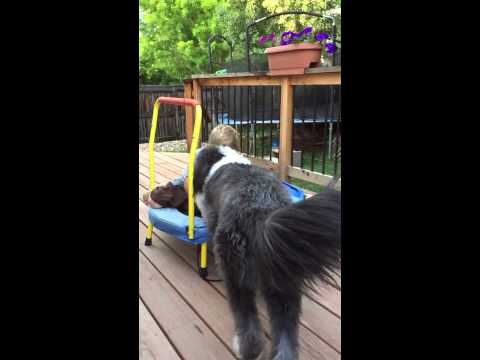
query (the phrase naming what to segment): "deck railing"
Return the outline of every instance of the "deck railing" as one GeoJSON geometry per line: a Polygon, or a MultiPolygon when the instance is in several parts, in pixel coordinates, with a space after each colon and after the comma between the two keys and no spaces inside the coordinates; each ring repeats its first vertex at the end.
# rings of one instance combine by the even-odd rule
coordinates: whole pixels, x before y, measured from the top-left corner
{"type": "MultiPolygon", "coordinates": [[[[202,141],[206,141],[212,128],[218,124],[229,124],[235,127],[241,135],[241,150],[252,158],[253,162],[277,172],[281,179],[293,177],[325,186],[332,178],[341,176],[341,114],[340,110],[341,92],[341,68],[336,66],[308,69],[304,75],[277,76],[255,73],[244,73],[192,75],[192,78],[184,81],[184,96],[200,101],[204,111],[202,141]]],[[[187,108],[185,129],[188,146],[190,145],[193,127],[193,111],[187,108]]]]}

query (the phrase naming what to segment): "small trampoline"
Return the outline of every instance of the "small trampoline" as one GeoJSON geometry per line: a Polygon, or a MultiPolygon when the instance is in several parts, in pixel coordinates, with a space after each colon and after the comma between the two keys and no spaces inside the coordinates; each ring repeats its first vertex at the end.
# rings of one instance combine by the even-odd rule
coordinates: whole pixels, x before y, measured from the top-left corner
{"type": "MultiPolygon", "coordinates": [[[[195,120],[190,151],[188,174],[188,216],[174,208],[149,209],[149,217],[150,223],[147,230],[145,245],[149,247],[152,243],[153,229],[154,227],[181,240],[197,246],[197,253],[200,258],[199,265],[199,273],[202,278],[207,278],[207,242],[213,237],[209,233],[203,219],[194,215],[194,199],[193,195],[194,187],[193,182],[195,157],[199,143],[202,119],[202,110],[198,101],[191,99],[168,97],[159,97],[156,101],[154,107],[149,142],[149,160],[150,190],[155,189],[155,173],[154,150],[155,135],[157,126],[160,103],[175,105],[195,107],[195,120]]],[[[297,202],[303,200],[305,196],[303,191],[299,188],[283,180],[283,184],[291,196],[293,202],[297,202]]]]}
{"type": "MultiPolygon", "coordinates": [[[[213,237],[207,230],[205,222],[201,217],[195,216],[194,219],[194,238],[190,239],[188,236],[188,216],[174,208],[165,208],[157,209],[149,208],[149,218],[152,225],[159,230],[169,234],[180,240],[196,245],[199,245],[208,241],[213,237]]],[[[297,187],[284,181],[282,183],[289,193],[293,202],[303,201],[304,197],[304,192],[297,187]]]]}

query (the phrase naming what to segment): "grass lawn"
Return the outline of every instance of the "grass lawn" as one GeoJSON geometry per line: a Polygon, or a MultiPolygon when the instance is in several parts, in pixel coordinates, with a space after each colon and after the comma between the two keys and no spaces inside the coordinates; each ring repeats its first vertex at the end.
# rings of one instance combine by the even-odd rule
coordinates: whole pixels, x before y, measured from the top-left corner
{"type": "MultiPolygon", "coordinates": [[[[302,169],[310,170],[332,176],[335,175],[335,171],[339,178],[341,175],[341,156],[339,158],[335,169],[335,160],[333,155],[330,160],[326,152],[324,160],[322,151],[318,150],[314,152],[310,150],[304,150],[302,156],[302,169]],[[312,153],[313,155],[313,169],[312,166],[312,153]]],[[[270,130],[269,126],[265,125],[263,145],[263,153],[264,157],[268,156],[269,157],[271,149],[270,144],[270,130]]],[[[249,144],[249,149],[247,147],[247,141],[251,142],[253,137],[253,132],[250,132],[250,139],[247,140],[247,132],[245,131],[242,135],[242,148],[243,152],[247,152],[248,149],[251,155],[254,155],[253,147],[249,144]]],[[[255,144],[256,154],[257,158],[262,156],[262,130],[257,130],[256,135],[256,142],[255,144]]],[[[278,127],[272,127],[272,138],[277,140],[279,136],[278,127]]]]}
{"type": "MultiPolygon", "coordinates": [[[[316,152],[314,155],[313,167],[313,171],[321,173],[332,176],[335,175],[335,161],[332,155],[332,159],[328,159],[328,154],[325,154],[325,166],[323,166],[323,153],[316,152]]],[[[312,151],[304,151],[302,155],[303,160],[303,164],[302,168],[309,170],[311,170],[312,160],[312,151]]],[[[336,168],[336,172],[339,178],[341,175],[341,158],[339,158],[337,162],[336,168]]]]}

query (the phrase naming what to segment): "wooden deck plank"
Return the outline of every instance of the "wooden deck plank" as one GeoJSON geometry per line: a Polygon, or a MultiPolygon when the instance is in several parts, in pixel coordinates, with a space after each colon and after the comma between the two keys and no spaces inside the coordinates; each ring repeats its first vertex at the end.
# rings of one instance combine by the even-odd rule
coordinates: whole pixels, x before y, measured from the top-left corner
{"type": "MultiPolygon", "coordinates": [[[[169,170],[162,166],[158,166],[155,170],[156,178],[159,177],[164,180],[163,184],[171,180],[168,176],[170,175],[172,178],[180,175],[183,170],[181,167],[176,170],[169,170]]],[[[140,163],[140,167],[139,171],[145,176],[149,176],[148,163],[148,159],[142,159],[140,163]]],[[[337,274],[332,274],[333,278],[337,281],[338,287],[339,291],[341,287],[341,277],[337,274]]],[[[158,182],[161,183],[163,182],[158,182]]],[[[322,290],[324,289],[319,289],[322,290]]]]}
{"type": "MultiPolygon", "coordinates": [[[[186,166],[187,165],[174,167],[167,163],[157,163],[157,160],[155,160],[156,164],[155,169],[156,172],[161,172],[166,175],[169,174],[169,176],[175,177],[181,174],[185,168],[186,166]]],[[[143,157],[139,157],[139,165],[140,165],[149,169],[149,160],[143,157]]]]}
{"type": "Polygon", "coordinates": [[[166,155],[172,158],[177,160],[182,163],[186,165],[188,164],[189,155],[188,153],[170,152],[162,152],[166,155]]]}
{"type": "MultiPolygon", "coordinates": [[[[300,360],[312,360],[316,359],[329,360],[340,360],[340,354],[333,349],[328,344],[323,341],[312,332],[304,328],[300,328],[299,336],[300,346],[300,360]]],[[[268,319],[264,313],[260,315],[260,320],[265,333],[269,336],[268,334],[270,333],[268,319]]],[[[154,236],[155,241],[154,242],[158,240],[158,237],[154,236]]],[[[172,241],[179,242],[178,240],[174,240],[172,241]]],[[[186,243],[185,246],[189,246],[186,243]]],[[[230,331],[233,332],[233,329],[230,331]]],[[[218,284],[215,286],[219,286],[218,284]]],[[[227,316],[231,316],[230,314],[227,316]]],[[[226,302],[226,296],[225,299],[226,302]]]]}
{"type": "MultiPolygon", "coordinates": [[[[162,164],[168,164],[173,169],[183,171],[184,168],[185,170],[185,164],[177,160],[172,158],[172,157],[161,152],[155,152],[155,162],[162,162],[162,164]]],[[[149,154],[145,152],[139,152],[140,156],[139,158],[144,161],[147,161],[144,163],[148,164],[149,160],[149,154]]]]}
{"type": "MultiPolygon", "coordinates": [[[[155,167],[155,172],[156,176],[162,176],[168,178],[169,180],[173,180],[173,179],[181,174],[181,171],[170,170],[166,167],[161,167],[157,164],[155,167]]],[[[139,165],[139,169],[142,169],[142,172],[149,174],[149,169],[148,162],[143,163],[140,159],[139,165]]]]}
{"type": "Polygon", "coordinates": [[[146,308],[140,298],[139,301],[139,360],[181,360],[168,340],[165,335],[146,308]]]}
{"type": "MultiPolygon", "coordinates": [[[[142,199],[142,197],[143,193],[148,191],[149,187],[149,181],[148,177],[142,174],[139,174],[139,184],[140,186],[139,191],[140,199],[142,199]]],[[[159,181],[157,178],[155,182],[157,185],[159,181]]]]}
{"type": "Polygon", "coordinates": [[[310,291],[306,294],[311,300],[324,307],[333,314],[339,318],[341,318],[341,292],[337,289],[324,284],[317,284],[316,287],[317,293],[310,291]]]}
{"type": "MultiPolygon", "coordinates": [[[[340,290],[320,285],[319,289],[320,295],[313,293],[303,299],[303,313],[300,334],[301,359],[340,359],[340,290]],[[317,315],[321,312],[322,316],[317,315]]],[[[188,161],[188,153],[163,153],[158,159],[158,165],[156,169],[156,183],[163,184],[179,175],[188,161]],[[166,161],[166,156],[173,160],[166,161]],[[175,162],[180,165],[173,166],[175,162]]],[[[155,234],[160,236],[161,240],[157,240],[169,248],[170,252],[183,259],[192,272],[192,276],[199,278],[197,274],[193,271],[196,267],[196,259],[193,247],[155,229],[155,234]]],[[[142,164],[139,176],[139,198],[148,187],[149,178],[148,169],[148,157],[140,156],[142,164]]],[[[225,285],[221,282],[207,284],[226,300],[225,285]]],[[[262,325],[268,337],[269,332],[267,316],[263,305],[259,303],[262,325]]],[[[148,208],[140,201],[140,219],[144,224],[148,223],[148,208]]],[[[228,335],[220,340],[231,351],[228,335]]],[[[222,325],[212,320],[215,327],[221,329],[222,325]]],[[[142,249],[144,237],[140,236],[139,243],[142,249]]],[[[175,280],[171,283],[175,288],[179,282],[175,280]]],[[[149,260],[160,265],[159,259],[154,260],[149,260]]],[[[231,335],[224,329],[220,333],[231,335]]],[[[211,312],[210,317],[214,318],[215,314],[211,312]]],[[[211,326],[210,321],[205,321],[211,326]]],[[[212,332],[217,335],[217,330],[212,332]]],[[[210,277],[216,277],[213,273],[210,277]]]]}
{"type": "MultiPolygon", "coordinates": [[[[156,170],[155,173],[155,183],[158,184],[164,184],[172,180],[175,177],[171,176],[165,175],[160,172],[162,170],[156,170]]],[[[148,182],[150,177],[149,173],[149,169],[141,164],[139,164],[139,175],[141,175],[147,178],[148,182]]]]}
{"type": "MultiPolygon", "coordinates": [[[[154,233],[152,241],[152,246],[148,247],[144,246],[144,242],[146,230],[145,224],[141,223],[139,233],[139,249],[147,258],[159,268],[161,272],[175,287],[182,297],[202,320],[208,324],[210,328],[221,341],[233,352],[231,345],[234,334],[234,326],[227,300],[199,276],[191,266],[184,261],[184,259],[174,252],[154,233]]],[[[192,245],[190,249],[195,249],[192,245]]]]}
{"type": "MultiPolygon", "coordinates": [[[[155,162],[161,163],[162,166],[166,165],[172,165],[172,168],[177,169],[183,170],[188,162],[189,154],[185,153],[175,153],[155,152],[155,162]],[[181,156],[180,158],[176,158],[172,157],[172,154],[180,154],[181,156]]],[[[143,160],[147,165],[149,162],[149,156],[148,152],[140,151],[139,154],[139,159],[143,160]]]]}
{"type": "MultiPolygon", "coordinates": [[[[231,352],[226,348],[203,321],[190,307],[141,252],[139,252],[139,282],[140,296],[156,319],[160,324],[171,341],[185,359],[220,360],[235,359],[231,352]]],[[[192,270],[192,277],[195,275],[192,270]]]]}
{"type": "MultiPolygon", "coordinates": [[[[321,283],[318,283],[315,287],[318,293],[310,292],[307,295],[311,300],[324,307],[333,314],[338,317],[341,317],[341,295],[339,290],[337,289],[321,283]]],[[[148,191],[149,181],[148,175],[144,171],[141,176],[139,180],[140,184],[142,187],[139,192],[140,198],[145,191],[148,191]]],[[[159,179],[156,176],[156,182],[160,184],[168,182],[168,178],[163,178],[159,179]]]]}
{"type": "MultiPolygon", "coordinates": [[[[302,325],[300,328],[300,353],[302,359],[340,359],[340,320],[324,309],[313,302],[309,302],[309,298],[304,298],[307,304],[307,313],[311,316],[313,316],[308,325],[314,329],[308,328],[302,318],[302,325]]],[[[159,234],[163,241],[188,263],[192,269],[196,269],[196,260],[194,252],[194,247],[173,238],[159,231],[155,231],[157,236],[159,234]]],[[[268,335],[269,332],[268,316],[265,307],[259,304],[259,311],[263,328],[268,335]]],[[[220,293],[226,298],[226,292],[223,282],[210,283],[220,293]]],[[[143,221],[147,223],[148,207],[141,203],[140,205],[143,221]]],[[[143,237],[140,242],[143,243],[143,237]]]]}
{"type": "MultiPolygon", "coordinates": [[[[341,323],[340,319],[322,306],[314,302],[309,297],[302,297],[302,307],[303,313],[301,319],[302,324],[316,334],[336,350],[341,352],[341,323]]],[[[192,247],[177,240],[172,237],[159,232],[161,238],[166,243],[176,252],[189,263],[193,269],[196,265],[196,257],[192,247]]],[[[222,283],[211,283],[225,298],[227,295],[223,281],[222,283]]],[[[260,309],[265,318],[268,317],[264,303],[260,298],[260,309]]],[[[209,266],[209,270],[212,278],[218,278],[218,275],[214,271],[216,266],[209,266]]],[[[209,264],[213,264],[211,257],[209,264]]]]}
{"type": "MultiPolygon", "coordinates": [[[[156,171],[155,174],[155,184],[160,185],[164,185],[168,182],[170,181],[175,177],[162,175],[160,172],[156,171]]],[[[149,188],[149,180],[150,178],[148,169],[143,166],[139,165],[139,175],[147,178],[148,183],[147,188],[149,188]]]]}
{"type": "MultiPolygon", "coordinates": [[[[169,170],[175,172],[179,172],[181,173],[186,167],[186,165],[182,163],[177,160],[170,158],[170,161],[164,161],[164,160],[163,156],[160,156],[156,155],[155,157],[155,161],[156,167],[161,167],[161,168],[165,167],[169,170]]],[[[149,159],[147,154],[143,154],[139,156],[139,162],[144,165],[149,165],[149,159]]]]}
{"type": "MultiPolygon", "coordinates": [[[[336,289],[322,283],[318,283],[315,287],[318,293],[310,292],[306,295],[310,298],[317,303],[325,307],[335,315],[341,318],[341,298],[340,289],[336,289]]],[[[143,165],[140,170],[142,176],[139,180],[140,185],[146,189],[143,191],[147,191],[149,184],[149,178],[148,169],[143,165]]],[[[159,185],[164,184],[171,180],[170,178],[161,175],[162,170],[159,166],[156,171],[156,183],[159,185]]],[[[340,286],[341,284],[341,277],[335,274],[333,276],[337,281],[340,286]]],[[[140,195],[144,193],[141,190],[140,195]]]]}

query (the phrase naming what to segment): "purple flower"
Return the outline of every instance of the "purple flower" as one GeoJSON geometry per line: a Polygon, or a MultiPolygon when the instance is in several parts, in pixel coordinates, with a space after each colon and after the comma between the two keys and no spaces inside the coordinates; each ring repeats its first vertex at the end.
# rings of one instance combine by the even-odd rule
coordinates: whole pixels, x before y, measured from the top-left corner
{"type": "Polygon", "coordinates": [[[267,40],[267,35],[262,35],[259,39],[259,41],[258,39],[259,44],[263,45],[267,40]]]}
{"type": "Polygon", "coordinates": [[[289,31],[287,32],[282,33],[280,45],[287,45],[291,43],[292,43],[293,39],[295,33],[289,31]]]}
{"type": "Polygon", "coordinates": [[[328,54],[332,54],[336,52],[337,48],[335,44],[333,43],[327,43],[326,46],[326,50],[328,54]]]}
{"type": "Polygon", "coordinates": [[[293,39],[301,39],[304,34],[307,36],[311,34],[312,32],[312,27],[307,27],[302,30],[302,31],[297,33],[293,32],[291,32],[291,35],[293,39]]]}
{"type": "Polygon", "coordinates": [[[262,45],[266,43],[264,42],[271,41],[272,41],[273,44],[275,41],[275,33],[271,32],[273,33],[267,35],[263,35],[259,38],[258,43],[262,45]]]}
{"type": "Polygon", "coordinates": [[[301,32],[304,34],[310,34],[312,31],[312,27],[305,27],[303,31],[301,32]]]}
{"type": "Polygon", "coordinates": [[[320,32],[316,34],[315,38],[318,42],[319,41],[325,40],[329,38],[329,35],[326,33],[320,33],[320,32]]]}
{"type": "Polygon", "coordinates": [[[298,39],[302,37],[303,33],[304,32],[300,32],[298,33],[292,32],[291,35],[293,39],[298,39]]]}

